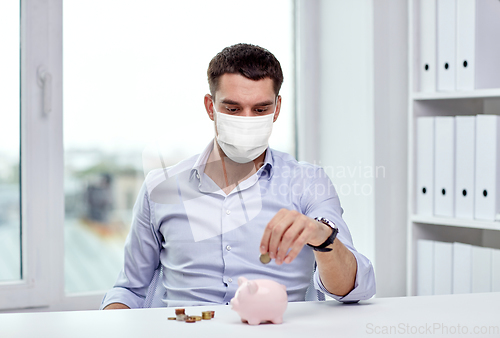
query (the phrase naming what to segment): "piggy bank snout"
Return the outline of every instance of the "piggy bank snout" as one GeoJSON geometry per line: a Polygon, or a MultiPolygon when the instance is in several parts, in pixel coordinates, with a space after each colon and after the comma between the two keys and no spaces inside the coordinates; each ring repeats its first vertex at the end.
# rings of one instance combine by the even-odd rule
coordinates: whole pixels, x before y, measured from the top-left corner
{"type": "Polygon", "coordinates": [[[235,298],[237,297],[233,298],[230,300],[230,304],[232,309],[235,310],[238,308],[239,303],[237,298],[235,298]]]}

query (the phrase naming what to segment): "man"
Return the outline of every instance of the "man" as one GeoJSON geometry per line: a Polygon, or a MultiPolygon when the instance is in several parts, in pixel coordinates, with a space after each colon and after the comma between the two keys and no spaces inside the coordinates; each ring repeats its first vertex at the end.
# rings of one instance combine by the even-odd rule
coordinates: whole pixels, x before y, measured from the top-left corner
{"type": "Polygon", "coordinates": [[[207,94],[204,99],[206,111],[215,126],[215,138],[202,153],[167,169],[149,172],[134,208],[134,218],[125,248],[125,264],[114,287],[104,298],[101,307],[106,309],[143,307],[153,275],[159,267],[163,271],[161,283],[165,290],[161,300],[165,306],[186,306],[218,303],[227,304],[234,295],[238,286],[236,281],[241,275],[249,279],[266,278],[286,285],[289,301],[303,301],[311,279],[316,289],[340,301],[353,302],[373,297],[375,290],[374,272],[370,261],[354,249],[348,228],[343,220],[338,195],[322,168],[305,163],[299,163],[290,155],[268,148],[268,141],[272,128],[280,113],[281,99],[279,92],[283,79],[281,67],[274,55],[261,47],[245,44],[238,44],[224,49],[212,59],[207,72],[211,95],[207,94]],[[267,253],[272,260],[268,265],[262,264],[258,257],[267,253]]]}

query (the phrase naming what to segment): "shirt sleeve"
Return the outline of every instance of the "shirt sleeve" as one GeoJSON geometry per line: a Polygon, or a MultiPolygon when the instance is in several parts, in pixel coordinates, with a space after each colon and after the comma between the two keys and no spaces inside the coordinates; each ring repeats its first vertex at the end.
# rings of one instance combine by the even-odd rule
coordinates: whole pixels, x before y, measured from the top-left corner
{"type": "Polygon", "coordinates": [[[113,288],[107,292],[102,301],[100,308],[101,309],[112,303],[122,303],[131,308],[142,308],[148,291],[149,286],[154,275],[155,270],[159,265],[161,243],[160,238],[160,233],[155,230],[153,219],[154,213],[151,212],[149,196],[145,182],[140,191],[133,209],[133,219],[130,231],[125,242],[124,255],[124,265],[118,276],[117,280],[113,288]]]}
{"type": "Polygon", "coordinates": [[[357,263],[357,269],[354,287],[347,295],[343,296],[334,295],[325,288],[320,278],[318,268],[314,274],[314,285],[316,289],[337,300],[343,302],[355,302],[368,299],[375,295],[376,289],[374,270],[370,260],[355,249],[352,240],[350,232],[345,222],[342,217],[343,211],[341,207],[339,197],[332,183],[323,169],[319,167],[314,167],[316,168],[314,176],[311,180],[306,191],[302,196],[301,204],[303,207],[303,213],[311,218],[324,217],[330,220],[336,224],[339,230],[338,234],[335,240],[340,240],[353,254],[357,263]]]}

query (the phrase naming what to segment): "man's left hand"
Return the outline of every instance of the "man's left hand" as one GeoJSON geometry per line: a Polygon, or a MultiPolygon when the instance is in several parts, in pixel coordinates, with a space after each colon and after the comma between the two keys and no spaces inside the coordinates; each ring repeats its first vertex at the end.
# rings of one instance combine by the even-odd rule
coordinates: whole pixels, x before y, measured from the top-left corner
{"type": "Polygon", "coordinates": [[[281,209],[271,220],[267,225],[264,231],[260,246],[260,251],[262,254],[269,252],[270,257],[275,260],[276,264],[289,263],[293,261],[306,243],[316,246],[321,245],[330,235],[333,230],[326,225],[319,222],[295,210],[281,209]]]}

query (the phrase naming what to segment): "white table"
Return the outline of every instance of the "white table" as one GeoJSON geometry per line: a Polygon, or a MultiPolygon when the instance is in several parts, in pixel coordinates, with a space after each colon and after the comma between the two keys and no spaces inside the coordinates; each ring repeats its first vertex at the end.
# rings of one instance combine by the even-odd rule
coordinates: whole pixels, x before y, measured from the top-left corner
{"type": "Polygon", "coordinates": [[[425,333],[434,333],[434,337],[500,337],[500,293],[417,297],[387,298],[374,299],[356,304],[341,304],[335,301],[317,302],[298,302],[289,304],[284,316],[284,323],[279,325],[267,324],[252,326],[241,323],[238,315],[227,306],[223,305],[186,308],[186,313],[192,315],[200,315],[203,310],[216,310],[215,319],[193,323],[187,323],[167,320],[167,317],[174,316],[174,308],[101,311],[77,311],[69,312],[0,314],[0,337],[45,337],[49,338],[66,337],[174,337],[178,338],[193,337],[229,337],[233,338],[250,337],[337,337],[342,338],[346,337],[421,336],[425,333]],[[380,333],[391,330],[393,334],[385,335],[380,333]],[[467,328],[467,334],[460,335],[456,331],[464,333],[467,328]],[[478,334],[473,333],[474,329],[479,330],[478,334]]]}

